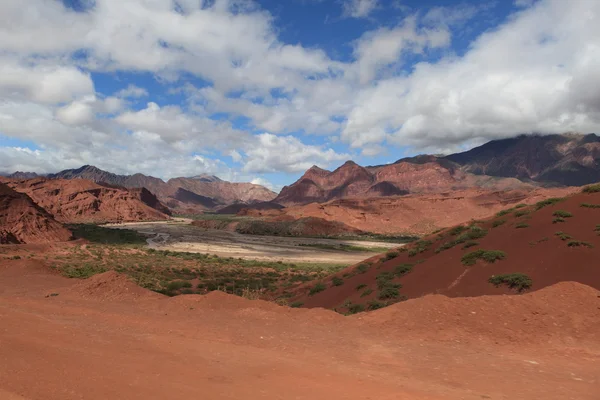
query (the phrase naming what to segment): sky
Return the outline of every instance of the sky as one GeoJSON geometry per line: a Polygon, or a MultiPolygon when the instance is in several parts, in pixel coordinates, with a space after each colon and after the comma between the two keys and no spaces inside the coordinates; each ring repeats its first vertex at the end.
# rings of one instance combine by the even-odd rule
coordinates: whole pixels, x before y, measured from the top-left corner
{"type": "Polygon", "coordinates": [[[1,0],[0,5],[0,171],[32,171],[48,173],[89,164],[120,174],[142,173],[163,178],[212,174],[227,180],[256,182],[277,190],[294,181],[313,165],[332,170],[350,159],[362,165],[377,165],[420,153],[444,154],[464,150],[485,142],[524,133],[600,132],[600,0],[497,0],[491,1],[405,0],[1,0]]]}

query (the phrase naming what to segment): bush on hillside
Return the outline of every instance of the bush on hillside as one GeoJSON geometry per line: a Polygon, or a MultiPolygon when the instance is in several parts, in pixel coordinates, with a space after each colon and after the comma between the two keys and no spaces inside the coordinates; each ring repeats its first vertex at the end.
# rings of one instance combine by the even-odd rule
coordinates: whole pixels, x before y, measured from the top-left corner
{"type": "Polygon", "coordinates": [[[335,286],[339,286],[343,285],[344,282],[342,278],[336,276],[332,278],[332,284],[335,286]]]}
{"type": "Polygon", "coordinates": [[[376,310],[385,307],[385,304],[376,300],[371,300],[373,301],[368,302],[368,309],[371,310],[376,310]]]}
{"type": "Polygon", "coordinates": [[[580,206],[584,208],[590,208],[595,209],[600,208],[600,204],[596,204],[582,203],[580,206]]]}
{"type": "Polygon", "coordinates": [[[362,312],[365,310],[365,306],[362,304],[353,304],[348,307],[348,314],[355,314],[361,312],[362,312]]]}
{"type": "Polygon", "coordinates": [[[561,231],[559,231],[554,234],[563,241],[568,241],[566,240],[572,239],[572,236],[568,235],[568,234],[561,231]]]}
{"type": "Polygon", "coordinates": [[[568,247],[583,247],[592,248],[594,247],[591,243],[582,241],[578,241],[574,240],[575,241],[569,241],[568,243],[568,247]]]}
{"type": "Polygon", "coordinates": [[[524,223],[520,223],[516,225],[517,230],[518,229],[522,228],[526,228],[530,226],[529,224],[524,223]]]}
{"type": "Polygon", "coordinates": [[[550,199],[543,200],[537,203],[536,202],[535,209],[538,210],[539,210],[547,206],[553,205],[558,203],[564,200],[566,198],[548,198],[550,199]]]}
{"type": "Polygon", "coordinates": [[[326,288],[325,284],[321,282],[320,282],[316,284],[310,289],[309,294],[311,296],[320,292],[324,291],[326,288]]]}
{"type": "Polygon", "coordinates": [[[505,285],[512,289],[516,289],[519,293],[532,287],[532,279],[528,276],[524,274],[520,273],[513,273],[511,274],[494,275],[488,279],[489,283],[493,284],[497,287],[501,285],[505,285]]]}
{"type": "Polygon", "coordinates": [[[482,260],[490,263],[494,263],[495,261],[504,259],[507,255],[503,251],[495,250],[486,250],[481,249],[465,254],[461,259],[462,263],[467,266],[474,265],[478,260],[482,260]]]}
{"type": "Polygon", "coordinates": [[[504,224],[505,222],[506,224],[506,220],[502,219],[497,220],[493,221],[492,226],[492,228],[495,228],[504,224]]]}
{"type": "Polygon", "coordinates": [[[562,210],[558,210],[554,212],[553,211],[553,216],[561,218],[569,218],[573,216],[570,212],[562,210]]]}
{"type": "Polygon", "coordinates": [[[600,193],[600,183],[595,184],[591,185],[585,187],[582,191],[584,193],[589,193],[587,194],[596,193],[600,193]]]}
{"type": "Polygon", "coordinates": [[[411,264],[405,263],[396,267],[394,271],[394,274],[399,277],[405,275],[411,271],[414,265],[415,264],[411,264]]]}
{"type": "Polygon", "coordinates": [[[371,265],[364,263],[360,263],[355,269],[356,272],[361,274],[365,273],[369,270],[370,266],[371,265]]]}
{"type": "Polygon", "coordinates": [[[369,288],[364,291],[363,292],[360,297],[365,297],[369,295],[373,292],[373,289],[369,288]]]}
{"type": "Polygon", "coordinates": [[[364,284],[359,284],[356,288],[357,291],[362,290],[362,289],[367,287],[367,285],[363,283],[364,284]]]}

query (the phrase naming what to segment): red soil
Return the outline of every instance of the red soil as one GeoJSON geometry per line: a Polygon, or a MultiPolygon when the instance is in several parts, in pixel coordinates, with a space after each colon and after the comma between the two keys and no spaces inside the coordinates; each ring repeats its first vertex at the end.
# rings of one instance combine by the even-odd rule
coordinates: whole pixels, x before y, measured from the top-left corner
{"type": "Polygon", "coordinates": [[[332,221],[339,221],[359,230],[376,233],[387,234],[405,233],[410,234],[426,234],[438,229],[453,226],[474,219],[486,218],[505,208],[521,203],[532,204],[549,197],[561,197],[579,191],[579,188],[564,188],[560,189],[547,189],[496,191],[476,189],[435,194],[428,194],[360,199],[359,198],[336,200],[321,204],[314,203],[303,206],[294,206],[282,210],[248,211],[244,214],[272,218],[290,217],[294,219],[306,217],[317,217],[332,221]]]}
{"type": "MultiPolygon", "coordinates": [[[[600,208],[581,208],[582,203],[600,204],[600,194],[580,194],[567,197],[564,201],[535,211],[535,207],[521,208],[516,211],[531,211],[531,214],[518,217],[512,212],[505,216],[492,218],[477,224],[488,230],[487,236],[474,240],[479,244],[463,250],[464,243],[438,253],[434,252],[440,246],[455,239],[448,231],[424,238],[433,243],[423,252],[411,257],[409,251],[401,252],[399,256],[389,261],[380,260],[380,256],[367,260],[373,264],[367,272],[344,278],[344,285],[334,286],[327,281],[327,289],[312,296],[308,294],[308,287],[302,288],[300,295],[293,300],[303,302],[305,307],[320,307],[346,309],[341,305],[348,300],[356,304],[364,304],[379,297],[375,278],[383,272],[394,271],[397,266],[407,263],[415,264],[411,272],[403,276],[394,278],[394,282],[401,283],[400,294],[412,298],[437,293],[452,297],[513,293],[506,286],[496,287],[487,282],[492,275],[519,273],[527,274],[534,281],[531,290],[537,290],[562,281],[575,281],[600,289],[600,231],[597,227],[600,223],[600,208]],[[474,266],[465,266],[461,261],[462,256],[478,249],[505,251],[507,257],[492,264],[479,261],[474,266]],[[570,211],[574,216],[560,223],[553,223],[553,213],[558,210],[570,211]],[[591,246],[568,247],[569,240],[588,242],[591,246]],[[563,241],[556,234],[558,230],[566,233],[573,238],[563,241]],[[494,228],[493,221],[506,220],[504,224],[494,228]],[[368,287],[373,291],[370,295],[360,296],[368,287]],[[368,285],[360,290],[355,289],[360,284],[368,285]],[[517,228],[521,223],[526,223],[529,227],[517,228]]],[[[341,276],[354,270],[350,268],[336,275],[341,276]]],[[[409,245],[406,249],[410,250],[416,245],[409,245]]]]}
{"type": "Polygon", "coordinates": [[[3,322],[0,331],[0,399],[161,399],[184,398],[228,399],[409,399],[413,400],[562,399],[595,400],[600,390],[600,326],[600,292],[580,284],[564,283],[524,296],[498,296],[468,299],[451,299],[441,296],[430,296],[394,305],[376,312],[347,317],[321,309],[291,309],[260,301],[250,301],[220,293],[169,298],[137,290],[132,303],[129,283],[113,273],[99,275],[84,283],[50,274],[29,259],[4,263],[0,270],[0,313],[3,322]]]}
{"type": "Polygon", "coordinates": [[[71,180],[35,178],[30,180],[22,181],[13,181],[8,184],[16,190],[29,195],[37,204],[45,209],[59,221],[66,223],[96,223],[159,220],[169,219],[165,213],[168,209],[146,190],[130,190],[122,188],[113,188],[101,185],[82,179],[75,179],[71,180]]]}
{"type": "Polygon", "coordinates": [[[17,243],[41,243],[57,241],[65,241],[71,239],[71,232],[59,223],[49,214],[43,209],[37,205],[26,195],[15,191],[4,184],[0,183],[0,244],[17,243]]]}

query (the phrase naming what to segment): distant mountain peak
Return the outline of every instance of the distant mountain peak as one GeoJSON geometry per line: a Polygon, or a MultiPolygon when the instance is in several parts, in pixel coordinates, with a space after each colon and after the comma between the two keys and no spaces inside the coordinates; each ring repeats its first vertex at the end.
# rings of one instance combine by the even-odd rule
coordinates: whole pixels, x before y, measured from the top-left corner
{"type": "Polygon", "coordinates": [[[214,175],[205,174],[201,174],[199,175],[198,175],[190,177],[190,179],[193,179],[205,182],[222,182],[223,180],[218,177],[214,175]]]}

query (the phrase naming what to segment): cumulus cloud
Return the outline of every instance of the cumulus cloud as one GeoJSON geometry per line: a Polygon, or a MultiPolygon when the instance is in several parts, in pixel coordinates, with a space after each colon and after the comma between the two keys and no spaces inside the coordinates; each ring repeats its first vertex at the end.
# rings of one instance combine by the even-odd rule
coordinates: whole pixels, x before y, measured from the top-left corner
{"type": "Polygon", "coordinates": [[[268,133],[264,133],[257,136],[257,141],[246,150],[247,160],[243,171],[259,173],[284,171],[289,172],[298,172],[303,171],[316,164],[327,166],[332,162],[347,159],[351,156],[347,154],[338,154],[332,149],[324,149],[318,146],[308,145],[304,144],[296,138],[292,136],[278,136],[268,133]]]}
{"type": "Polygon", "coordinates": [[[378,0],[346,0],[343,4],[343,15],[354,18],[364,18],[370,15],[378,6],[378,0]]]}

